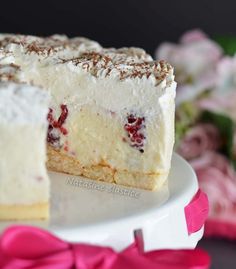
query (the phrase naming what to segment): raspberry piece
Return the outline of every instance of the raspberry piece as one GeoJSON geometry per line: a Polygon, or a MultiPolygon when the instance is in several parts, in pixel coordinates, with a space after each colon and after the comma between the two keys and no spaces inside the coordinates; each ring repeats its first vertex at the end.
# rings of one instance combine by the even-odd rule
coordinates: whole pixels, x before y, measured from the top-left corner
{"type": "Polygon", "coordinates": [[[137,117],[136,115],[132,114],[131,114],[127,116],[127,123],[125,123],[124,128],[126,130],[128,138],[129,138],[131,146],[136,148],[142,153],[144,152],[143,148],[144,144],[146,138],[143,132],[144,132],[145,126],[145,118],[143,117],[137,117]]]}
{"type": "Polygon", "coordinates": [[[60,107],[61,109],[61,113],[57,121],[53,115],[53,109],[51,108],[49,108],[49,113],[48,111],[47,119],[49,123],[47,139],[48,143],[52,144],[53,146],[57,146],[57,148],[60,144],[60,133],[64,135],[67,135],[68,132],[66,128],[62,127],[65,122],[68,116],[68,109],[66,105],[62,104],[60,107]]]}

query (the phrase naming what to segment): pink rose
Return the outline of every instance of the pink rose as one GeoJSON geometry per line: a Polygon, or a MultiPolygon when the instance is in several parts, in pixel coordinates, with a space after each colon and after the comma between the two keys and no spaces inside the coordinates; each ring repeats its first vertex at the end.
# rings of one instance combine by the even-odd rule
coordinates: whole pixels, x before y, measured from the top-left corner
{"type": "Polygon", "coordinates": [[[220,60],[217,66],[217,79],[216,90],[217,92],[221,92],[223,95],[236,90],[236,56],[232,57],[226,56],[220,60]]]}
{"type": "Polygon", "coordinates": [[[190,77],[192,80],[199,79],[199,76],[204,76],[206,72],[212,71],[212,68],[215,72],[215,64],[218,62],[222,55],[222,50],[218,44],[208,38],[204,33],[199,30],[194,30],[186,33],[180,40],[180,44],[164,43],[159,46],[156,51],[156,59],[164,59],[168,61],[175,67],[177,74],[177,81],[185,84],[190,77]]]}
{"type": "Polygon", "coordinates": [[[193,29],[195,30],[191,30],[184,33],[180,39],[180,42],[183,43],[191,43],[197,41],[201,41],[208,38],[206,34],[202,31],[199,29],[193,29]]]}
{"type": "Polygon", "coordinates": [[[198,178],[201,189],[207,193],[209,199],[210,205],[210,211],[209,218],[214,218],[219,219],[226,221],[235,220],[236,206],[236,174],[234,170],[227,159],[222,155],[218,153],[211,151],[206,151],[202,156],[189,162],[195,170],[198,178]]]}
{"type": "Polygon", "coordinates": [[[214,150],[219,149],[219,148],[221,144],[220,135],[218,130],[214,125],[206,123],[202,123],[195,126],[187,132],[187,133],[181,142],[179,148],[178,146],[177,152],[186,159],[189,160],[200,156],[207,150],[214,150]]]}
{"type": "Polygon", "coordinates": [[[198,108],[202,110],[208,110],[216,112],[223,113],[229,116],[234,120],[236,121],[236,91],[222,94],[222,93],[214,91],[210,97],[202,99],[196,102],[198,108]]]}
{"type": "Polygon", "coordinates": [[[205,90],[213,88],[215,86],[216,78],[216,65],[220,59],[222,55],[222,50],[220,46],[215,42],[209,39],[204,33],[199,30],[194,30],[188,32],[182,36],[179,44],[174,44],[166,42],[162,44],[157,48],[156,53],[156,59],[164,59],[170,62],[174,66],[176,75],[176,79],[179,85],[178,87],[177,104],[187,100],[191,100],[200,93],[205,90]]]}
{"type": "Polygon", "coordinates": [[[225,113],[231,117],[236,121],[236,64],[236,57],[231,58],[229,57],[225,57],[221,59],[217,65],[217,77],[216,84],[214,90],[208,98],[202,99],[197,103],[200,109],[206,109],[211,110],[217,112],[221,112],[225,113]]]}

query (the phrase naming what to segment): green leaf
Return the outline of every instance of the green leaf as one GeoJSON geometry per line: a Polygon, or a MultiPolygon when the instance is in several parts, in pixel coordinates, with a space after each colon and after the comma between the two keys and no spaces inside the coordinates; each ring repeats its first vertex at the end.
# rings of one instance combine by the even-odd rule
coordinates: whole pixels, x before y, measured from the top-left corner
{"type": "Polygon", "coordinates": [[[233,120],[227,115],[222,113],[218,113],[210,111],[204,111],[201,116],[201,117],[200,121],[204,122],[211,123],[217,127],[223,140],[222,153],[224,153],[232,162],[235,167],[236,167],[236,160],[234,159],[233,152],[233,146],[234,132],[235,128],[233,120]]]}
{"type": "Polygon", "coordinates": [[[223,49],[225,53],[226,54],[232,56],[236,53],[236,37],[234,36],[217,36],[216,35],[215,40],[223,49]]]}
{"type": "Polygon", "coordinates": [[[179,143],[191,126],[193,126],[197,120],[199,116],[199,110],[198,110],[193,102],[184,102],[176,108],[176,112],[175,131],[175,147],[178,147],[179,143]]]}

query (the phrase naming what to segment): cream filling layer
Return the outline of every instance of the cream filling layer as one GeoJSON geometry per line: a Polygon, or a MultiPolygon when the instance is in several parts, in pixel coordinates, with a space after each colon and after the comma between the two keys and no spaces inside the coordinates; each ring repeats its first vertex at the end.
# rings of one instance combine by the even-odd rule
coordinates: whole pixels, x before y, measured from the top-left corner
{"type": "Polygon", "coordinates": [[[68,130],[67,136],[61,136],[61,142],[68,143],[69,151],[72,154],[85,166],[104,162],[113,168],[137,172],[152,173],[166,173],[170,166],[170,161],[174,140],[174,102],[176,83],[167,84],[165,79],[159,86],[153,86],[152,77],[143,80],[137,79],[129,79],[122,81],[114,77],[100,78],[96,78],[85,71],[79,68],[74,69],[70,64],[60,64],[53,66],[47,66],[30,69],[22,64],[22,80],[28,83],[32,82],[37,85],[49,90],[52,96],[51,108],[53,109],[55,118],[60,117],[60,104],[66,104],[68,108],[69,114],[64,127],[68,130]],[[131,113],[145,118],[146,131],[146,140],[143,154],[123,141],[123,138],[127,138],[124,128],[126,117],[131,113]]]}

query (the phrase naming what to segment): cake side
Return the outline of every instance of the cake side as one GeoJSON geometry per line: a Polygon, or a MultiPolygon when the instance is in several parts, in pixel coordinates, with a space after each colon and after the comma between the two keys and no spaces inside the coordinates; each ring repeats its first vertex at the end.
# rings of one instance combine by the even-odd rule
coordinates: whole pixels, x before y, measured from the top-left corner
{"type": "Polygon", "coordinates": [[[0,219],[35,218],[48,218],[49,185],[49,180],[46,169],[46,147],[45,143],[48,124],[46,118],[48,111],[48,107],[49,97],[47,92],[31,86],[5,82],[0,84],[0,131],[1,135],[0,144],[1,155],[0,170],[0,219]]]}
{"type": "Polygon", "coordinates": [[[50,128],[48,136],[48,143],[55,148],[54,155],[50,155],[48,165],[50,169],[78,175],[84,175],[88,177],[140,188],[155,189],[163,183],[168,176],[174,140],[174,102],[176,82],[164,78],[157,86],[152,79],[144,78],[127,78],[123,80],[116,76],[95,77],[81,68],[72,66],[69,62],[68,65],[58,65],[56,69],[48,67],[40,73],[39,80],[43,75],[43,71],[48,77],[58,72],[57,80],[49,85],[45,85],[50,91],[56,102],[64,102],[56,106],[52,106],[49,114],[50,128]],[[68,161],[64,156],[68,156],[76,161],[72,169],[70,161],[68,164],[69,168],[62,164],[68,161]],[[56,165],[57,157],[60,164],[56,165]],[[141,182],[145,179],[146,183],[141,182]]]}

